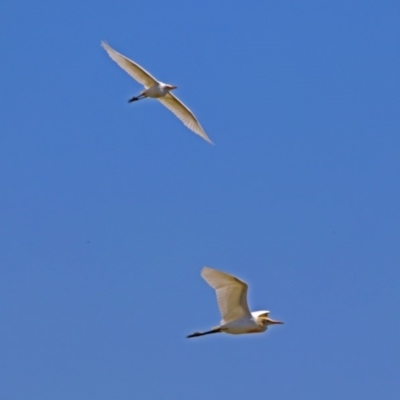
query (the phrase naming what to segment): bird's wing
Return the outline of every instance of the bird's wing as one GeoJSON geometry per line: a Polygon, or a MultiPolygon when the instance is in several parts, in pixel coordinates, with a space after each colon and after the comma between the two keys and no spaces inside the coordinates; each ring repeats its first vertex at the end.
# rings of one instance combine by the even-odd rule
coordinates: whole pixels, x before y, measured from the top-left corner
{"type": "Polygon", "coordinates": [[[217,299],[222,318],[222,324],[247,316],[252,317],[247,303],[247,293],[248,285],[244,282],[233,276],[223,272],[212,269],[208,267],[204,267],[202,270],[201,275],[211,287],[216,290],[217,299]]]}
{"type": "Polygon", "coordinates": [[[212,144],[212,142],[204,131],[200,124],[192,112],[176,97],[171,93],[169,93],[164,96],[157,99],[178,117],[184,124],[186,126],[194,132],[199,135],[208,142],[212,144]]]}
{"type": "Polygon", "coordinates": [[[113,60],[123,69],[130,75],[138,82],[143,85],[147,88],[152,86],[154,84],[158,82],[153,76],[140,66],[131,60],[116,51],[109,46],[106,42],[102,42],[101,45],[105,49],[112,60],[113,60]]]}

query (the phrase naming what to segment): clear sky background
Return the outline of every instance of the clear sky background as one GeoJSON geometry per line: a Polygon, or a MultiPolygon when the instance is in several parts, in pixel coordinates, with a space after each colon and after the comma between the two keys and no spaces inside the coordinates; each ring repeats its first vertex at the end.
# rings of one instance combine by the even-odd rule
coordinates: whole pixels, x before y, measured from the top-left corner
{"type": "Polygon", "coordinates": [[[0,398],[53,400],[194,399],[398,399],[400,360],[400,3],[396,1],[164,1],[5,1],[0,4],[1,76],[0,195],[0,398]],[[250,308],[271,310],[271,317],[285,321],[262,335],[232,336],[222,334],[188,340],[185,335],[217,325],[220,319],[214,292],[199,275],[204,264],[229,272],[248,282],[250,308]],[[207,144],[154,99],[128,105],[127,100],[142,88],[109,58],[100,45],[101,39],[140,64],[161,80],[178,86],[176,93],[194,112],[216,146],[207,144]]]}

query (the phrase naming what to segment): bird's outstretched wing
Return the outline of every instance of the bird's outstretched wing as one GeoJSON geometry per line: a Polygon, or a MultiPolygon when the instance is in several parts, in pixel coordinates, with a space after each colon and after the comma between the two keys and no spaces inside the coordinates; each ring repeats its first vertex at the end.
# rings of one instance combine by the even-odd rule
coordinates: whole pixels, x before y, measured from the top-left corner
{"type": "Polygon", "coordinates": [[[138,82],[147,88],[158,82],[153,76],[140,66],[131,60],[116,51],[109,46],[106,42],[102,42],[101,45],[105,49],[112,60],[113,60],[123,69],[130,75],[138,82]]]}
{"type": "Polygon", "coordinates": [[[252,317],[247,302],[247,293],[248,285],[244,282],[233,276],[228,274],[205,266],[202,270],[201,275],[211,287],[216,290],[217,299],[222,318],[221,324],[227,323],[234,320],[247,316],[252,317]]]}
{"type": "Polygon", "coordinates": [[[199,135],[208,142],[214,144],[209,138],[194,115],[189,108],[188,108],[176,97],[171,93],[169,93],[164,96],[157,99],[179,118],[184,124],[186,126],[194,132],[199,135]]]}

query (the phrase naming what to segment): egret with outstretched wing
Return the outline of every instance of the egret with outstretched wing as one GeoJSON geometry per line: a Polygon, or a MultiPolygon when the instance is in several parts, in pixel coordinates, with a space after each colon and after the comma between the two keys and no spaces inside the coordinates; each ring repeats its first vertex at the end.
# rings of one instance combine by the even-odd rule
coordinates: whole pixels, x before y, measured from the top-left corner
{"type": "Polygon", "coordinates": [[[248,285],[243,281],[229,274],[205,266],[202,270],[201,275],[206,281],[216,292],[217,300],[222,318],[220,325],[209,331],[203,332],[196,332],[186,337],[191,338],[209,334],[223,332],[233,334],[258,333],[266,331],[270,325],[277,324],[283,324],[283,322],[274,320],[269,317],[269,311],[262,311],[250,312],[247,302],[247,295],[248,285]]]}
{"type": "Polygon", "coordinates": [[[102,46],[107,52],[111,59],[115,61],[118,65],[130,75],[139,83],[143,85],[145,89],[137,96],[132,97],[129,101],[130,102],[136,101],[148,97],[157,99],[180,119],[187,127],[207,141],[212,144],[212,141],[211,141],[190,109],[185,106],[178,98],[170,92],[178,87],[176,86],[163,83],[157,80],[141,66],[116,51],[103,41],[102,46]]]}

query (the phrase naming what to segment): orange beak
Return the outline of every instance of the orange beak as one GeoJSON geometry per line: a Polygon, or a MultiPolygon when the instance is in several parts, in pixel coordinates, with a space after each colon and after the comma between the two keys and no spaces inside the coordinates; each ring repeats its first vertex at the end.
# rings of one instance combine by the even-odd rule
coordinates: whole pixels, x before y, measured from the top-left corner
{"type": "Polygon", "coordinates": [[[268,323],[271,324],[284,324],[284,322],[276,320],[270,319],[272,318],[267,318],[268,323]]]}

